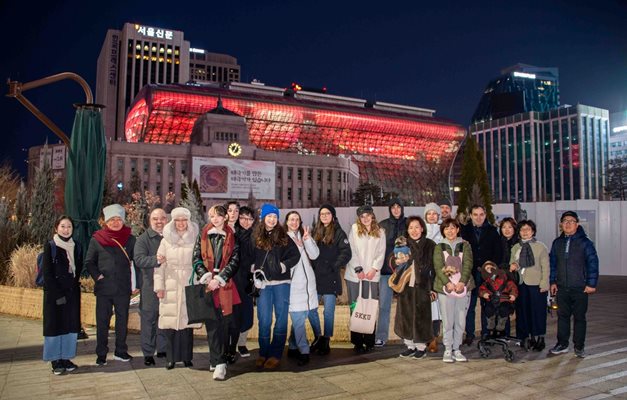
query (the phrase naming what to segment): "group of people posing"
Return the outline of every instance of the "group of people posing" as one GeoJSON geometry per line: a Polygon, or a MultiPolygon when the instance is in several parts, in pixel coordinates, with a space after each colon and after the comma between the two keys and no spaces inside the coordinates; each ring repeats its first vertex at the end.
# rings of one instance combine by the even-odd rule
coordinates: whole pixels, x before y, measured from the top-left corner
{"type": "Polygon", "coordinates": [[[389,217],[379,223],[371,206],[361,206],[347,235],[338,222],[335,208],[328,203],[320,207],[314,227],[305,226],[299,213],[290,210],[281,222],[279,208],[266,203],[257,211],[231,202],[208,209],[209,222],[202,228],[192,221],[189,209],[173,208],[169,223],[164,209],[154,209],[149,216],[149,228],[136,239],[125,222],[125,209],[117,203],[103,208],[104,227],[94,233],[84,256],[72,238],[73,222],[67,215],[56,220],[54,238],[44,246],[44,361],[51,361],[54,374],[74,371],[77,334],[80,329],[80,290],[78,279],[84,267],[95,281],[97,331],[96,364],[107,365],[109,324],[115,311],[115,360],[131,361],[126,342],[130,295],[140,290],[141,348],[146,366],[156,365],[154,357],[165,358],[167,369],[193,366],[193,330],[202,325],[189,323],[185,287],[202,284],[215,312],[204,322],[214,380],[225,380],[227,367],[239,357],[250,357],[247,340],[257,305],[259,351],[255,367],[270,370],[279,367],[287,341],[289,355],[300,366],[307,364],[311,353],[328,355],[334,331],[335,307],[345,281],[350,304],[362,298],[378,300],[377,319],[372,332],[351,332],[351,341],[357,354],[367,352],[388,342],[392,299],[396,292],[397,303],[393,329],[406,346],[400,357],[419,359],[436,350],[441,327],[444,363],[468,361],[461,351],[462,344],[472,345],[475,335],[475,310],[478,297],[480,301],[482,337],[510,336],[509,315],[516,311],[516,336],[537,352],[545,347],[548,292],[558,297],[558,342],[550,351],[557,355],[568,351],[571,319],[574,315],[574,353],[583,358],[588,295],[595,292],[598,275],[598,259],[592,242],[586,236],[575,212],[569,211],[561,216],[562,233],[554,242],[549,254],[545,245],[535,240],[536,223],[505,218],[498,229],[487,222],[484,206],[473,205],[466,225],[451,217],[452,207],[448,200],[427,204],[423,216],[405,216],[402,202],[395,198],[389,205],[389,217]],[[309,344],[306,330],[308,320],[315,338],[309,344]],[[288,314],[292,322],[288,340],[288,314]],[[322,322],[317,311],[323,305],[322,322]]]}

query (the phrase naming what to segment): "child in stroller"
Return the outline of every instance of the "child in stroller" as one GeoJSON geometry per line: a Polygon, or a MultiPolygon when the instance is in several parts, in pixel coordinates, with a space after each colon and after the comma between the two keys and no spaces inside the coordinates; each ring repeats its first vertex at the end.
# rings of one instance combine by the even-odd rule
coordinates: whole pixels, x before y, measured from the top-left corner
{"type": "Polygon", "coordinates": [[[514,303],[518,295],[518,289],[514,281],[510,279],[505,271],[501,269],[493,262],[488,261],[483,264],[481,271],[482,277],[484,281],[479,288],[479,296],[485,301],[485,313],[487,320],[488,333],[484,335],[478,345],[482,357],[487,358],[491,352],[490,347],[497,345],[501,346],[506,360],[513,361],[514,356],[512,351],[509,348],[509,342],[516,339],[505,337],[505,327],[510,315],[514,312],[514,303]]]}

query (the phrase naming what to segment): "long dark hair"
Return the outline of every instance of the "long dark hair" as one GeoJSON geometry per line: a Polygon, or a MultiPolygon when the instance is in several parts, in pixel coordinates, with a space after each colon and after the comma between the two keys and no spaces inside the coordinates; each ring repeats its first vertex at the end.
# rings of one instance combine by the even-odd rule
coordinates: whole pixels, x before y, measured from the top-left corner
{"type": "Polygon", "coordinates": [[[331,222],[325,227],[323,223],[320,220],[320,211],[327,208],[322,207],[319,211],[318,217],[313,233],[313,237],[317,244],[321,243],[328,246],[332,244],[334,239],[335,235],[336,226],[337,222],[335,217],[333,217],[331,222]]]}
{"type": "Polygon", "coordinates": [[[289,238],[285,229],[278,221],[276,225],[271,231],[267,231],[265,227],[265,221],[263,220],[253,228],[253,235],[255,246],[263,250],[270,251],[273,247],[278,246],[287,246],[289,238]]]}
{"type": "Polygon", "coordinates": [[[303,223],[301,215],[296,211],[291,211],[286,214],[286,215],[284,223],[284,227],[287,233],[288,231],[289,233],[289,228],[287,224],[289,217],[294,214],[298,216],[299,220],[299,226],[297,230],[300,233],[301,237],[301,239],[304,234],[303,223]]]}
{"type": "Polygon", "coordinates": [[[54,231],[56,232],[57,229],[61,222],[61,221],[66,219],[70,221],[72,225],[72,229],[74,229],[75,225],[73,220],[70,216],[66,215],[62,215],[56,219],[54,223],[54,231]]]}

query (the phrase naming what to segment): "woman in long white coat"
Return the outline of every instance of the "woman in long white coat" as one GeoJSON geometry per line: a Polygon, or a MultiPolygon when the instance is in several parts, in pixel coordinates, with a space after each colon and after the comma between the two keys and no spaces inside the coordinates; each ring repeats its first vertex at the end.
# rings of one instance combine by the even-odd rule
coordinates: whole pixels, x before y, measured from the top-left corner
{"type": "Polygon", "coordinates": [[[155,269],[154,280],[154,289],[160,302],[158,327],[163,330],[167,340],[166,356],[167,360],[166,369],[173,369],[176,362],[183,362],[186,367],[192,366],[193,344],[193,328],[200,327],[200,324],[188,324],[185,288],[192,280],[193,269],[192,262],[193,251],[199,231],[198,225],[190,220],[191,212],[185,208],[179,207],[171,211],[172,220],[164,227],[162,240],[157,253],[157,260],[160,266],[155,269]]]}
{"type": "Polygon", "coordinates": [[[320,326],[319,316],[317,311],[318,301],[315,276],[310,260],[316,260],[320,252],[315,241],[311,236],[308,227],[303,227],[299,212],[291,211],[286,215],[285,226],[288,235],[298,247],[301,256],[299,262],[291,269],[291,282],[289,312],[292,322],[292,331],[289,339],[288,356],[298,358],[298,365],[302,366],[309,362],[310,347],[306,335],[305,323],[309,317],[312,326],[320,326]]]}
{"type": "MultiPolygon", "coordinates": [[[[362,298],[379,299],[379,289],[380,271],[385,256],[386,238],[384,229],[379,226],[371,206],[362,206],[357,209],[357,221],[353,225],[349,234],[349,240],[352,256],[346,268],[345,276],[349,297],[349,304],[357,300],[361,290],[362,298]]],[[[359,353],[368,352],[374,348],[375,340],[375,329],[371,333],[365,334],[351,331],[351,342],[354,346],[354,352],[359,353]]]]}

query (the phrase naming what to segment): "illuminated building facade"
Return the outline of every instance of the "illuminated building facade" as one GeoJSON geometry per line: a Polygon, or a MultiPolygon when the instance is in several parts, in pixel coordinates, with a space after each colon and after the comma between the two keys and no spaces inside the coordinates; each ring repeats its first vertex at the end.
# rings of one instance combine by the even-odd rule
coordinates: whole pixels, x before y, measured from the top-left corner
{"type": "Polygon", "coordinates": [[[606,179],[605,175],[609,154],[609,114],[607,110],[583,105],[561,107],[545,112],[536,112],[524,113],[471,125],[469,131],[477,141],[479,148],[483,153],[488,179],[495,201],[504,203],[519,202],[533,202],[586,199],[602,199],[606,179]]]}
{"type": "Polygon", "coordinates": [[[627,159],[627,111],[623,111],[610,114],[610,125],[611,129],[610,138],[610,159],[621,158],[627,159]]]}
{"type": "Polygon", "coordinates": [[[291,92],[284,89],[257,84],[232,83],[224,85],[147,85],[136,97],[128,114],[124,130],[126,142],[187,146],[199,155],[210,140],[212,148],[227,148],[229,143],[236,142],[246,149],[242,156],[254,159],[272,159],[278,163],[276,177],[277,197],[283,207],[294,207],[294,199],[303,198],[303,206],[319,204],[328,198],[342,204],[349,204],[351,193],[359,183],[369,182],[380,186],[385,192],[394,192],[410,202],[421,204],[441,196],[448,188],[448,174],[451,162],[465,133],[463,128],[448,121],[433,117],[434,110],[378,102],[372,103],[365,100],[312,92],[291,92]],[[245,129],[236,131],[223,128],[214,128],[202,122],[209,112],[218,109],[226,110],[241,121],[245,129]],[[297,185],[299,180],[312,183],[304,186],[297,185]],[[324,167],[325,159],[336,165],[324,167]],[[316,181],[322,184],[314,187],[316,181]]]}
{"type": "Polygon", "coordinates": [[[126,114],[132,101],[145,85],[153,83],[184,83],[192,79],[199,81],[218,82],[239,81],[240,67],[234,57],[222,54],[209,53],[201,49],[190,49],[190,42],[184,39],[184,32],[136,24],[126,23],[121,30],[109,29],[99,55],[97,66],[96,103],[104,105],[103,121],[107,138],[114,140],[124,140],[123,130],[126,114]]]}
{"type": "Polygon", "coordinates": [[[240,68],[235,57],[225,54],[211,53],[202,49],[190,48],[190,62],[189,66],[190,72],[190,80],[198,82],[217,82],[221,83],[236,82],[240,82],[240,68]]]}
{"type": "Polygon", "coordinates": [[[559,89],[559,76],[557,68],[536,67],[524,64],[518,64],[501,71],[501,75],[488,83],[471,120],[472,123],[484,122],[517,114],[535,111],[544,112],[558,108],[560,104],[559,89]]]}

